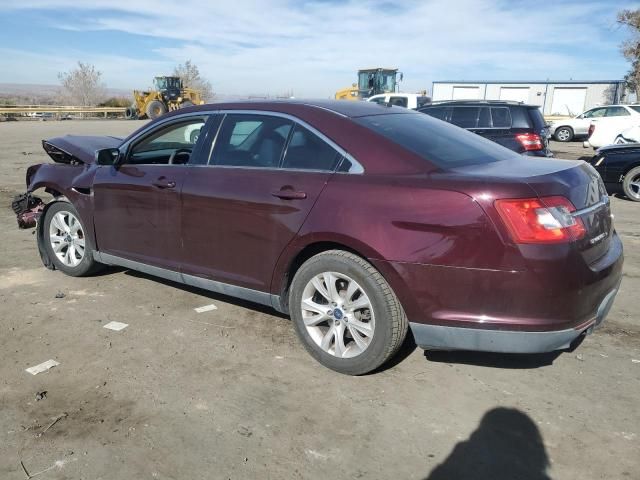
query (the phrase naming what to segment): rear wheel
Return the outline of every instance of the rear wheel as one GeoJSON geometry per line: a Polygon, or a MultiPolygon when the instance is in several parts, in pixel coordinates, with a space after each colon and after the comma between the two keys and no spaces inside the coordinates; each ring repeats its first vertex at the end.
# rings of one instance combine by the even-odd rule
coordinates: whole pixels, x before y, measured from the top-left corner
{"type": "Polygon", "coordinates": [[[167,108],[165,104],[158,100],[153,100],[147,104],[146,111],[147,116],[151,119],[155,119],[161,116],[167,112],[167,108]]]}
{"type": "Polygon", "coordinates": [[[557,141],[564,142],[568,142],[572,140],[574,136],[574,133],[571,127],[561,127],[555,130],[554,136],[557,141]]]}
{"type": "Polygon", "coordinates": [[[625,194],[629,199],[633,201],[640,202],[640,166],[632,169],[625,175],[623,183],[623,190],[625,194]]]}
{"type": "Polygon", "coordinates": [[[298,335],[308,352],[323,365],[338,372],[351,375],[365,374],[378,368],[395,354],[406,336],[408,325],[403,309],[388,283],[374,267],[363,259],[351,253],[338,250],[332,250],[316,255],[303,264],[297,272],[292,282],[289,295],[289,309],[298,335]]]}
{"type": "Polygon", "coordinates": [[[49,257],[57,269],[71,276],[84,276],[96,272],[102,265],[93,259],[94,248],[89,238],[85,235],[86,231],[75,208],[71,203],[60,201],[50,206],[46,212],[43,225],[44,231],[44,246],[49,257]]]}

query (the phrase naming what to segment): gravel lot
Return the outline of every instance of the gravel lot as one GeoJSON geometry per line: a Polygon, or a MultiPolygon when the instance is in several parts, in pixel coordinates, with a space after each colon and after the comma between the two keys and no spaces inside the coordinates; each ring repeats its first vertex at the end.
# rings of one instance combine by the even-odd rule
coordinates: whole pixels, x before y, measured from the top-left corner
{"type": "MultiPolygon", "coordinates": [[[[39,140],[66,133],[125,135],[141,125],[134,121],[0,122],[0,217],[2,221],[0,276],[0,478],[21,480],[45,470],[37,479],[236,479],[240,478],[503,479],[523,478],[598,479],[640,478],[640,329],[637,316],[640,285],[640,205],[616,197],[611,202],[626,251],[625,277],[617,300],[605,325],[573,352],[558,355],[518,356],[444,352],[428,353],[407,346],[401,360],[380,373],[358,378],[342,376],[317,365],[299,345],[288,319],[264,308],[118,269],[92,278],[72,278],[42,268],[31,231],[19,231],[9,205],[12,196],[23,191],[26,166],[47,161],[39,140]],[[52,358],[61,363],[49,371],[32,377],[25,369],[52,358]],[[118,333],[102,327],[110,321],[126,322],[129,326],[118,333]],[[197,314],[193,308],[213,303],[217,310],[197,314]]],[[[554,146],[560,157],[575,158],[590,153],[578,143],[554,146]]]]}

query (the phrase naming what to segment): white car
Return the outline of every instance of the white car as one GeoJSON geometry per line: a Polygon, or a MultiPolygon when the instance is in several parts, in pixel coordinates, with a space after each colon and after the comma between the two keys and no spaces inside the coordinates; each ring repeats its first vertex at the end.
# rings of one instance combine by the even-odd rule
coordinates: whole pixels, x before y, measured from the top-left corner
{"type": "Polygon", "coordinates": [[[589,136],[587,140],[583,142],[583,146],[587,148],[591,147],[595,149],[608,145],[613,144],[617,136],[622,132],[630,128],[640,125],[640,105],[614,105],[606,107],[606,114],[598,117],[591,117],[591,123],[589,127],[589,136]]]}
{"type": "Polygon", "coordinates": [[[412,109],[416,109],[431,103],[431,98],[422,94],[408,93],[387,93],[385,94],[380,94],[372,96],[366,99],[367,101],[385,105],[392,105],[412,109]]]}
{"type": "Polygon", "coordinates": [[[599,120],[603,119],[616,121],[618,118],[629,119],[637,117],[640,118],[640,105],[612,105],[606,106],[594,107],[573,118],[564,119],[553,121],[550,126],[550,132],[554,139],[561,142],[568,142],[572,140],[576,137],[587,136],[592,120],[599,120]]]}

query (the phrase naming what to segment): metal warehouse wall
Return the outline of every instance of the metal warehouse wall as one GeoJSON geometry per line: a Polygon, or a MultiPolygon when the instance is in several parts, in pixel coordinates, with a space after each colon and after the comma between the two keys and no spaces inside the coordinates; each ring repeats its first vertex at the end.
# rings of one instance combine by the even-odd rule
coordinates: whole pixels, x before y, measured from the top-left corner
{"type": "Polygon", "coordinates": [[[528,82],[517,83],[501,82],[434,82],[432,89],[432,101],[472,99],[501,100],[516,100],[541,107],[544,115],[576,115],[587,109],[600,105],[620,102],[625,93],[623,85],[615,80],[605,82],[551,82],[547,83],[541,82],[534,83],[528,82]]]}

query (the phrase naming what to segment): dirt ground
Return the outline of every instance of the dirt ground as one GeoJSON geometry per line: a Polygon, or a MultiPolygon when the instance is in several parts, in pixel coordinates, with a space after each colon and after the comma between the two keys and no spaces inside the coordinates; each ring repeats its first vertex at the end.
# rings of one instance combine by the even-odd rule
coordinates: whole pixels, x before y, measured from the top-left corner
{"type": "MultiPolygon", "coordinates": [[[[357,378],[339,375],[320,366],[308,356],[295,337],[290,321],[272,310],[118,269],[90,278],[71,278],[42,268],[31,231],[19,231],[9,204],[13,195],[23,191],[26,166],[47,161],[39,140],[66,133],[124,135],[141,125],[133,121],[0,122],[0,460],[0,479],[21,480],[37,474],[37,479],[188,479],[297,478],[438,479],[640,479],[640,329],[637,316],[640,287],[640,205],[620,198],[611,199],[617,227],[626,248],[625,272],[620,294],[603,328],[587,338],[576,351],[557,355],[527,356],[435,352],[427,354],[408,345],[399,361],[379,373],[357,378]],[[33,376],[24,370],[52,358],[61,363],[50,371],[33,376]],[[102,328],[109,321],[127,322],[128,328],[118,332],[102,328]],[[196,314],[194,308],[214,303],[218,310],[196,314]]],[[[590,153],[579,144],[553,145],[564,157],[577,157],[590,153]]]]}

